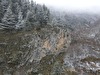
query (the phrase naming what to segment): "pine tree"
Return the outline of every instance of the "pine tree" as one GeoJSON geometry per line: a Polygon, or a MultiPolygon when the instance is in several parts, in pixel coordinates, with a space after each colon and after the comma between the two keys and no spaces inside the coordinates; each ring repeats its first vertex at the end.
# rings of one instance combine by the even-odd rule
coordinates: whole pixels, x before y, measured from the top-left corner
{"type": "Polygon", "coordinates": [[[18,15],[18,21],[16,25],[15,24],[15,29],[19,29],[23,28],[25,24],[23,18],[22,12],[20,8],[18,15]]]}
{"type": "Polygon", "coordinates": [[[2,20],[2,23],[6,25],[7,27],[8,25],[8,29],[10,27],[11,28],[15,27],[14,26],[17,22],[15,18],[15,16],[12,11],[11,8],[11,6],[9,6],[2,20]]]}
{"type": "Polygon", "coordinates": [[[39,22],[41,26],[47,25],[47,24],[49,20],[49,15],[50,15],[49,11],[46,6],[42,5],[44,6],[40,6],[40,4],[37,8],[37,19],[39,22]]]}
{"type": "Polygon", "coordinates": [[[26,18],[26,16],[28,12],[29,9],[30,11],[30,4],[27,0],[23,0],[22,8],[23,14],[23,18],[26,18]]]}

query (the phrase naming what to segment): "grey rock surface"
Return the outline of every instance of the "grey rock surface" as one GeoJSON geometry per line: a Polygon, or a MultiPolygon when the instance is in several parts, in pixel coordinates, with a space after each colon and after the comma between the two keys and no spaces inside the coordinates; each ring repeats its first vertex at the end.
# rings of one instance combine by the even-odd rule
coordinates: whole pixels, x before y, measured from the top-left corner
{"type": "Polygon", "coordinates": [[[12,33],[2,32],[0,34],[0,69],[2,73],[0,75],[36,75],[40,74],[46,75],[51,72],[48,71],[50,69],[51,71],[54,67],[54,69],[56,68],[52,65],[56,65],[57,61],[64,60],[62,60],[64,52],[65,52],[70,44],[71,40],[71,37],[68,30],[66,29],[67,30],[57,27],[47,27],[45,28],[41,28],[41,30],[36,30],[26,31],[26,32],[24,31],[12,33]],[[61,52],[61,57],[59,57],[59,55],[61,52]],[[47,71],[47,74],[46,72],[47,71]]]}

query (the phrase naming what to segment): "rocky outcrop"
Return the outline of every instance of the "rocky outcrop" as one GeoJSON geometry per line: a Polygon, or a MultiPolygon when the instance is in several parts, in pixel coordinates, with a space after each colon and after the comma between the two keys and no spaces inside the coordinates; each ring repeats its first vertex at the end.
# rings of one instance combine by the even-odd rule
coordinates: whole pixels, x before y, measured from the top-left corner
{"type": "Polygon", "coordinates": [[[69,45],[70,45],[71,39],[70,33],[68,29],[66,29],[66,30],[59,27],[45,27],[37,30],[34,30],[36,29],[29,31],[22,31],[13,33],[9,32],[6,32],[6,33],[2,31],[0,34],[0,75],[46,75],[50,74],[52,75],[56,75],[55,68],[57,69],[58,66],[59,70],[61,69],[59,64],[63,63],[63,58],[66,51],[69,45]]]}

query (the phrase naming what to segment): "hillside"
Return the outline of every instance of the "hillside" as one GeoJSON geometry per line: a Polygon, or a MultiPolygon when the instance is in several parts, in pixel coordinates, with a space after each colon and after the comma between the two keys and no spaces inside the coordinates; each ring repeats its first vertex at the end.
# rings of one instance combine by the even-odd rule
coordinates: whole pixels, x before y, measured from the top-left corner
{"type": "Polygon", "coordinates": [[[28,0],[0,0],[0,75],[100,75],[100,24],[100,14],[82,13],[68,12],[58,11],[48,8],[44,5],[41,5],[36,3],[32,0],[31,2],[28,0]]]}
{"type": "Polygon", "coordinates": [[[62,59],[64,55],[63,55],[66,50],[68,47],[71,41],[70,35],[68,30],[63,29],[58,27],[45,27],[47,28],[42,28],[42,29],[38,31],[36,30],[27,31],[21,32],[23,31],[16,33],[10,33],[4,32],[0,33],[0,68],[0,75],[7,75],[5,74],[14,75],[30,75],[29,73],[33,73],[31,75],[34,75],[35,72],[39,73],[43,73],[43,75],[46,75],[52,72],[49,72],[49,69],[53,70],[52,69],[54,64],[56,64],[58,62],[63,62],[63,59],[62,59]],[[51,66],[52,67],[47,67],[47,66],[51,66]],[[42,70],[43,69],[45,70],[42,70]],[[37,72],[38,71],[40,72],[37,72]]]}

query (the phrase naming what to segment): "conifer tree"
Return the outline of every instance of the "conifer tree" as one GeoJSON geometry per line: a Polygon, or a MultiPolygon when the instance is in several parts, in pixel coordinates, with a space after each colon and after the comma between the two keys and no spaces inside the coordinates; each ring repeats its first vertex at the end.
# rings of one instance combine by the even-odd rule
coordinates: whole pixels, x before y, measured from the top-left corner
{"type": "Polygon", "coordinates": [[[11,8],[10,4],[2,20],[2,24],[3,22],[6,26],[10,27],[14,27],[14,26],[17,22],[15,18],[15,16],[12,11],[11,8]]]}

